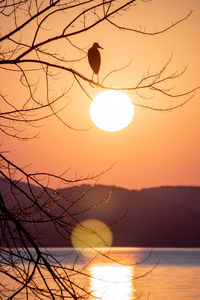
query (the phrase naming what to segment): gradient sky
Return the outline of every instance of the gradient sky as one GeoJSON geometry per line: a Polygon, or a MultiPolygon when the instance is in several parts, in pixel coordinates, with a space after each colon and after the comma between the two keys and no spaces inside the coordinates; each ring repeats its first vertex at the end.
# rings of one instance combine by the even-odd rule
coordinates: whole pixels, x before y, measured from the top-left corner
{"type": "MultiPolygon", "coordinates": [[[[139,107],[135,107],[135,115],[132,123],[124,130],[113,133],[105,132],[95,127],[81,132],[68,129],[54,117],[50,119],[42,121],[39,128],[26,128],[26,134],[41,134],[38,138],[23,142],[17,141],[7,136],[0,135],[1,149],[10,152],[6,155],[13,161],[31,172],[42,171],[60,174],[69,169],[68,173],[69,178],[80,177],[98,174],[113,165],[112,169],[99,178],[99,183],[116,185],[130,189],[164,185],[200,185],[200,137],[200,94],[198,90],[193,98],[181,108],[165,113],[146,109],[139,107]]],[[[200,0],[185,1],[179,0],[172,1],[154,0],[139,5],[126,14],[118,16],[115,20],[133,27],[139,28],[140,25],[148,31],[160,29],[185,16],[192,10],[194,11],[190,18],[164,34],[150,37],[130,32],[119,31],[109,24],[104,23],[87,33],[72,40],[86,51],[94,42],[98,42],[105,49],[101,51],[102,57],[102,63],[100,73],[101,79],[111,70],[122,67],[131,62],[128,67],[112,76],[106,83],[118,86],[133,86],[150,67],[151,72],[155,72],[162,68],[173,52],[173,56],[168,73],[182,70],[187,66],[186,72],[178,79],[174,81],[175,92],[183,92],[200,85],[200,0]]],[[[62,100],[69,104],[61,115],[73,127],[83,129],[92,126],[89,114],[90,100],[78,89],[74,89],[62,100]]],[[[184,97],[179,99],[165,97],[161,94],[146,93],[145,96],[155,96],[151,99],[142,99],[134,92],[128,94],[134,103],[141,103],[156,107],[170,107],[186,100],[184,97]]],[[[15,85],[15,79],[10,74],[4,76],[2,90],[6,93],[13,79],[13,99],[20,102],[21,96],[15,85]]],[[[91,71],[86,58],[80,62],[72,65],[76,70],[90,77],[91,71]]],[[[99,89],[88,87],[89,92],[93,96],[99,93],[99,89]]],[[[63,75],[62,82],[68,82],[68,78],[63,75]]],[[[61,83],[57,82],[53,89],[60,87],[61,83]]]]}

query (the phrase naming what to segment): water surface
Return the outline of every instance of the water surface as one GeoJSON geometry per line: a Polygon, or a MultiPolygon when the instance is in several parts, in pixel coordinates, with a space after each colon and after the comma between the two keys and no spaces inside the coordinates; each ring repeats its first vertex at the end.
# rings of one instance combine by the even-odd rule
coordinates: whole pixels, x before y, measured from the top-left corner
{"type": "MultiPolygon", "coordinates": [[[[102,300],[129,300],[133,299],[150,300],[200,300],[200,249],[178,249],[158,248],[154,249],[140,248],[115,248],[97,249],[97,254],[95,257],[79,255],[73,248],[49,248],[43,251],[52,255],[52,258],[47,255],[47,259],[55,264],[55,260],[63,266],[73,270],[70,278],[80,286],[84,287],[91,295],[86,298],[89,300],[101,299],[102,300]]],[[[12,280],[8,281],[6,278],[6,284],[12,286],[14,291],[16,288],[12,280]]],[[[52,284],[52,290],[54,287],[54,283],[50,278],[48,283],[52,284]]],[[[48,278],[49,274],[44,269],[43,274],[48,278]]],[[[1,274],[0,283],[4,284],[4,279],[1,274]]],[[[16,299],[22,299],[22,294],[16,297],[16,299]]],[[[61,268],[60,276],[63,276],[61,268]]],[[[40,281],[38,276],[38,283],[40,286],[40,281]]],[[[34,256],[34,251],[30,250],[34,256]]],[[[31,300],[36,298],[30,297],[31,300]]]]}

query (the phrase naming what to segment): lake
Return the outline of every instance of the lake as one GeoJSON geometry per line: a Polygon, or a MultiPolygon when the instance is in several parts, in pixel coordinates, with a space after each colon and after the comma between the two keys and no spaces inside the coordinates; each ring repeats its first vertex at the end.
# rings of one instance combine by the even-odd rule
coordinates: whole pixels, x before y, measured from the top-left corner
{"type": "Polygon", "coordinates": [[[182,300],[186,299],[193,300],[200,300],[200,249],[185,249],[157,248],[153,249],[141,248],[107,248],[103,250],[97,249],[102,253],[93,257],[88,250],[87,256],[81,255],[77,257],[77,252],[70,248],[49,248],[48,251],[60,262],[66,266],[73,265],[76,258],[76,269],[89,275],[87,276],[75,275],[74,279],[78,284],[87,288],[92,294],[89,299],[92,300],[98,299],[107,300],[129,300],[133,299],[160,300],[164,299],[177,300],[182,300]]]}

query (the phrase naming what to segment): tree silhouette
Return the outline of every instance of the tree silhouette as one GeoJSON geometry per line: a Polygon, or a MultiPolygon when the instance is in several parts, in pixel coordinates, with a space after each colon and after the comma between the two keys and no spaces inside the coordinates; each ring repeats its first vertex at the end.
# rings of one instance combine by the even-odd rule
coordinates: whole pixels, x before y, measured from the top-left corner
{"type": "MultiPolygon", "coordinates": [[[[116,90],[135,91],[143,98],[140,91],[148,90],[163,94],[168,97],[178,98],[185,97],[183,101],[172,107],[157,107],[140,103],[134,104],[145,108],[164,111],[177,108],[187,102],[199,87],[176,94],[171,88],[166,89],[165,84],[174,80],[182,75],[185,70],[168,74],[167,69],[171,62],[171,57],[156,73],[151,73],[149,69],[133,86],[121,86],[104,84],[115,73],[120,74],[120,69],[110,70],[99,83],[88,76],[88,70],[83,73],[79,72],[79,63],[87,59],[87,52],[80,42],[82,33],[86,34],[101,23],[108,23],[120,30],[146,35],[156,35],[165,32],[190,17],[191,12],[167,27],[155,32],[148,32],[120,25],[120,13],[124,14],[135,7],[136,0],[126,1],[111,0],[107,1],[87,0],[57,1],[29,0],[0,1],[0,20],[1,24],[0,47],[0,66],[1,78],[11,76],[16,86],[2,85],[0,93],[0,129],[2,136],[7,135],[15,139],[26,140],[34,138],[28,131],[33,127],[38,127],[43,119],[47,122],[53,116],[66,127],[73,130],[84,130],[80,128],[75,128],[59,114],[67,106],[66,99],[71,89],[78,89],[92,101],[91,89],[95,88],[116,90]],[[20,90],[20,99],[16,101],[15,92],[20,90]]],[[[59,235],[70,238],[71,231],[78,222],[77,215],[84,213],[79,204],[84,195],[80,195],[72,202],[57,189],[53,189],[47,184],[52,177],[60,184],[75,184],[87,180],[95,180],[96,176],[74,179],[68,179],[64,173],[62,176],[48,173],[29,173],[8,159],[6,153],[1,151],[0,158],[0,178],[7,186],[7,191],[0,191],[0,272],[3,279],[0,283],[0,294],[3,299],[12,299],[18,296],[28,299],[30,295],[40,299],[64,299],[71,298],[76,299],[89,297],[89,291],[74,280],[73,274],[85,274],[76,268],[76,259],[70,268],[62,264],[54,257],[42,249],[42,238],[46,237],[46,232],[39,232],[39,224],[53,225],[59,235]],[[14,289],[9,282],[15,282],[14,289]],[[33,233],[31,225],[36,229],[33,233]]],[[[93,40],[90,45],[86,45],[87,49],[92,46],[93,40]]],[[[130,68],[129,64],[121,69],[130,68]]]]}

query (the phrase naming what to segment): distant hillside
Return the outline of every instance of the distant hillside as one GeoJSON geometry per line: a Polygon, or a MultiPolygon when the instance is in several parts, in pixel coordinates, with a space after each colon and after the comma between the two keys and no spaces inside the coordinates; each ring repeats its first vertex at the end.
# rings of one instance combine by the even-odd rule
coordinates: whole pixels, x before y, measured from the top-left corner
{"type": "MultiPolygon", "coordinates": [[[[114,242],[113,246],[162,247],[200,247],[200,187],[180,186],[175,187],[171,186],[144,189],[140,190],[129,190],[118,187],[114,188],[110,199],[105,199],[102,203],[101,200],[112,190],[112,186],[97,185],[92,190],[85,194],[76,209],[81,209],[86,211],[83,215],[78,216],[79,220],[90,218],[96,218],[103,221],[109,225],[113,224],[112,229],[114,237],[114,242]],[[97,206],[87,211],[90,206],[94,206],[96,203],[100,203],[97,206]]],[[[81,186],[73,187],[60,190],[62,194],[66,195],[69,201],[73,201],[81,194],[89,188],[86,184],[81,186]]],[[[70,242],[57,235],[55,229],[53,233],[51,230],[51,236],[46,238],[43,242],[47,246],[69,246],[70,242]]],[[[0,180],[0,190],[2,194],[6,193],[8,186],[0,180]]],[[[42,223],[41,230],[44,230],[42,223]]]]}

